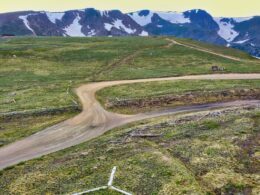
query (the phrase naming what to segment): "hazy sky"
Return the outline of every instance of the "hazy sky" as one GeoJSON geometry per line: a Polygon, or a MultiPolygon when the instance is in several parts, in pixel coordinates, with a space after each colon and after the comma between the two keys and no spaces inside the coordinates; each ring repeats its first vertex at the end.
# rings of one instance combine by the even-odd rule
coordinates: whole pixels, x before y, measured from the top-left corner
{"type": "Polygon", "coordinates": [[[245,16],[260,15],[260,0],[1,0],[0,8],[0,12],[6,12],[24,10],[39,10],[56,11],[60,11],[74,9],[80,9],[90,7],[92,7],[103,10],[115,9],[119,9],[125,12],[129,12],[138,10],[143,9],[149,9],[159,11],[182,11],[192,9],[200,8],[206,10],[214,16],[245,16]]]}

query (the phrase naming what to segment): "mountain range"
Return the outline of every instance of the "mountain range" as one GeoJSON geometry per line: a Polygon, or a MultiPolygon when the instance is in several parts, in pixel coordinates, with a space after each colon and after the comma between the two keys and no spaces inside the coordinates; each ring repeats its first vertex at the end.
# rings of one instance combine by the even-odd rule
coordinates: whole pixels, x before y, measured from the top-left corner
{"type": "Polygon", "coordinates": [[[166,12],[145,10],[129,13],[123,13],[119,10],[101,11],[91,8],[80,10],[72,10],[63,12],[29,11],[5,13],[0,14],[0,35],[5,36],[15,35],[16,36],[65,36],[76,37],[109,36],[161,36],[174,36],[184,38],[188,38],[209,43],[231,47],[243,50],[256,57],[260,57],[260,16],[226,18],[228,17],[214,17],[204,10],[196,9],[183,12],[166,12]]]}

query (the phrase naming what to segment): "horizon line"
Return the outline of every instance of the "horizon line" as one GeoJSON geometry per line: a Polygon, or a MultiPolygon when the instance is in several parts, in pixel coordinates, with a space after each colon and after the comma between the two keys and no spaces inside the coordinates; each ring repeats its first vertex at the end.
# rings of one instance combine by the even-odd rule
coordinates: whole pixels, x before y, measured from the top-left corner
{"type": "Polygon", "coordinates": [[[119,9],[115,8],[116,9],[98,9],[94,7],[84,7],[86,8],[72,9],[67,9],[58,11],[40,10],[18,10],[14,11],[0,12],[0,14],[16,13],[21,12],[44,12],[57,13],[61,13],[69,11],[77,11],[89,9],[94,9],[98,11],[110,11],[117,10],[125,14],[128,14],[142,11],[146,10],[156,12],[171,12],[182,13],[188,11],[197,10],[201,10],[205,11],[211,15],[213,17],[218,17],[235,18],[242,18],[251,17],[260,16],[260,14],[258,15],[239,16],[215,16],[211,14],[208,10],[200,8],[189,9],[181,11],[175,11],[171,10],[165,11],[161,10],[145,9],[140,9],[133,11],[127,12],[129,11],[123,11],[119,9]]]}

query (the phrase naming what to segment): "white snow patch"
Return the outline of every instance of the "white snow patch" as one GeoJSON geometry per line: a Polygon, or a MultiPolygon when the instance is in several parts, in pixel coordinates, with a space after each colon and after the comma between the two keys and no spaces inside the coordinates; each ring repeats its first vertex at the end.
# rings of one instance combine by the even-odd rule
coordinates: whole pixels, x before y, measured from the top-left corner
{"type": "Polygon", "coordinates": [[[96,35],[95,29],[93,29],[89,32],[87,33],[89,34],[86,36],[91,37],[95,35],[96,35]]]}
{"type": "Polygon", "coordinates": [[[214,19],[218,25],[219,27],[220,28],[218,32],[219,36],[226,40],[228,42],[230,42],[234,40],[239,34],[238,32],[237,32],[233,29],[234,25],[228,22],[229,23],[220,20],[223,18],[214,18],[214,19]]]}
{"type": "Polygon", "coordinates": [[[19,19],[23,20],[24,25],[28,28],[26,29],[29,29],[35,36],[36,34],[32,28],[30,27],[29,22],[27,19],[27,18],[30,14],[29,15],[19,16],[19,19]]]}
{"type": "Polygon", "coordinates": [[[231,45],[229,43],[225,46],[227,47],[230,47],[231,45]]]}
{"type": "Polygon", "coordinates": [[[80,19],[81,19],[79,15],[77,15],[72,24],[71,24],[64,29],[67,35],[73,37],[82,37],[86,36],[82,33],[81,28],[82,30],[82,25],[79,23],[80,19]]]}
{"type": "Polygon", "coordinates": [[[114,26],[118,29],[122,29],[129,34],[135,33],[136,31],[136,29],[132,29],[125,26],[122,22],[123,21],[118,19],[114,22],[114,26]]]}
{"type": "Polygon", "coordinates": [[[148,32],[144,31],[143,31],[138,35],[141,36],[148,36],[149,35],[148,32]]]}
{"type": "Polygon", "coordinates": [[[46,14],[50,21],[55,24],[56,22],[56,20],[62,20],[62,19],[65,14],[64,12],[46,12],[46,14]]]}
{"type": "Polygon", "coordinates": [[[139,24],[139,25],[144,26],[151,23],[152,22],[152,18],[154,14],[156,14],[163,19],[170,22],[174,24],[179,24],[190,23],[190,19],[185,17],[183,13],[175,12],[153,12],[151,10],[147,16],[140,16],[139,13],[141,12],[136,12],[128,15],[133,19],[133,20],[139,24]]]}
{"type": "Polygon", "coordinates": [[[106,30],[111,31],[111,30],[113,26],[113,25],[108,23],[104,23],[104,26],[106,30]]]}
{"type": "Polygon", "coordinates": [[[234,21],[238,23],[246,21],[251,19],[254,17],[237,17],[232,19],[234,20],[234,21]]]}
{"type": "Polygon", "coordinates": [[[151,23],[152,21],[151,19],[153,15],[154,14],[150,11],[148,15],[146,16],[140,16],[139,13],[141,12],[136,12],[128,15],[135,21],[135,22],[142,26],[144,26],[151,23]]]}
{"type": "Polygon", "coordinates": [[[256,46],[256,45],[252,43],[249,44],[254,47],[256,46]]]}
{"type": "Polygon", "coordinates": [[[191,22],[190,19],[185,17],[183,13],[175,12],[154,12],[156,13],[163,19],[175,24],[180,24],[189,23],[191,22]]]}
{"type": "Polygon", "coordinates": [[[109,11],[100,11],[101,16],[104,16],[108,17],[109,15],[109,11]]]}
{"type": "Polygon", "coordinates": [[[104,26],[106,30],[111,31],[112,27],[114,27],[118,29],[123,30],[129,34],[132,34],[136,32],[136,29],[132,29],[128,27],[123,24],[122,20],[117,19],[117,20],[114,21],[113,24],[108,23],[104,23],[104,26]]]}
{"type": "Polygon", "coordinates": [[[234,42],[234,43],[238,44],[242,44],[248,41],[250,39],[244,39],[246,40],[242,40],[234,42]]]}
{"type": "Polygon", "coordinates": [[[158,28],[162,28],[164,26],[162,25],[157,25],[158,28]]]}

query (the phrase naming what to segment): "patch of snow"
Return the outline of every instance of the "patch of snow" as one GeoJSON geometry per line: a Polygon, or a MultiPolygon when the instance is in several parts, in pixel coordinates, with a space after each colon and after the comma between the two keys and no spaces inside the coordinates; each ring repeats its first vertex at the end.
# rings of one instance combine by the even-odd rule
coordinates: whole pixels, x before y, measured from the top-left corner
{"type": "Polygon", "coordinates": [[[254,17],[237,17],[232,19],[234,20],[234,21],[238,23],[246,21],[251,19],[254,17]]]}
{"type": "Polygon", "coordinates": [[[185,17],[183,13],[173,12],[152,12],[150,11],[148,15],[144,16],[140,16],[139,13],[141,12],[136,12],[128,15],[133,19],[133,20],[139,24],[139,25],[144,26],[151,23],[152,22],[152,18],[154,14],[156,14],[161,18],[174,24],[179,24],[190,23],[190,19],[185,17]]]}
{"type": "Polygon", "coordinates": [[[163,19],[170,22],[174,24],[180,24],[189,23],[191,22],[190,19],[185,17],[183,13],[173,12],[154,12],[156,13],[163,19]]]}
{"type": "Polygon", "coordinates": [[[252,43],[249,44],[254,47],[256,46],[256,45],[252,43]]]}
{"type": "Polygon", "coordinates": [[[242,40],[234,42],[234,43],[238,44],[242,44],[248,41],[250,39],[244,39],[246,40],[242,40]]]}
{"type": "Polygon", "coordinates": [[[229,43],[225,46],[227,47],[230,47],[231,45],[229,43]]]}
{"type": "Polygon", "coordinates": [[[64,29],[67,35],[73,37],[82,37],[86,36],[82,33],[81,28],[82,30],[82,25],[79,23],[80,19],[81,19],[79,15],[77,15],[73,22],[71,23],[73,24],[71,24],[65,28],[64,29]]]}
{"type": "Polygon", "coordinates": [[[104,16],[108,17],[109,15],[109,11],[100,11],[101,16],[104,16]]]}
{"type": "Polygon", "coordinates": [[[152,14],[151,10],[147,16],[140,16],[139,13],[141,12],[136,12],[128,15],[135,21],[135,22],[142,26],[144,26],[151,23],[152,22],[153,12],[152,14]]]}
{"type": "Polygon", "coordinates": [[[108,23],[104,23],[104,26],[106,30],[111,31],[111,30],[113,26],[113,25],[108,23]]]}
{"type": "Polygon", "coordinates": [[[138,35],[141,36],[148,36],[149,35],[148,32],[144,31],[143,31],[138,35]]]}
{"type": "Polygon", "coordinates": [[[260,60],[260,57],[256,56],[252,56],[255,58],[260,60]]]}
{"type": "Polygon", "coordinates": [[[87,33],[89,34],[86,36],[91,37],[95,35],[96,35],[95,29],[93,29],[89,32],[87,33]]]}
{"type": "Polygon", "coordinates": [[[220,20],[222,20],[222,18],[214,18],[214,19],[218,25],[219,27],[218,35],[224,39],[228,42],[230,42],[234,40],[239,34],[239,33],[234,30],[234,25],[229,22],[228,23],[220,20]]]}
{"type": "Polygon", "coordinates": [[[136,29],[132,29],[128,27],[123,24],[122,20],[117,19],[117,20],[114,21],[113,24],[108,23],[104,23],[104,28],[109,31],[111,31],[112,27],[114,27],[118,29],[123,30],[129,34],[132,34],[136,32],[136,29]]]}
{"type": "Polygon", "coordinates": [[[46,14],[50,21],[55,24],[56,22],[56,20],[62,20],[62,19],[65,14],[64,12],[46,12],[46,14]]]}
{"type": "Polygon", "coordinates": [[[24,25],[28,28],[26,29],[29,29],[35,36],[36,34],[32,28],[30,27],[29,22],[27,18],[30,14],[29,15],[19,16],[19,19],[23,20],[24,25]]]}
{"type": "Polygon", "coordinates": [[[114,22],[114,26],[118,29],[122,29],[129,34],[132,34],[136,32],[136,29],[132,29],[125,26],[122,22],[123,21],[118,19],[114,22]]]}
{"type": "Polygon", "coordinates": [[[158,28],[162,28],[164,26],[162,25],[157,25],[158,28]]]}

